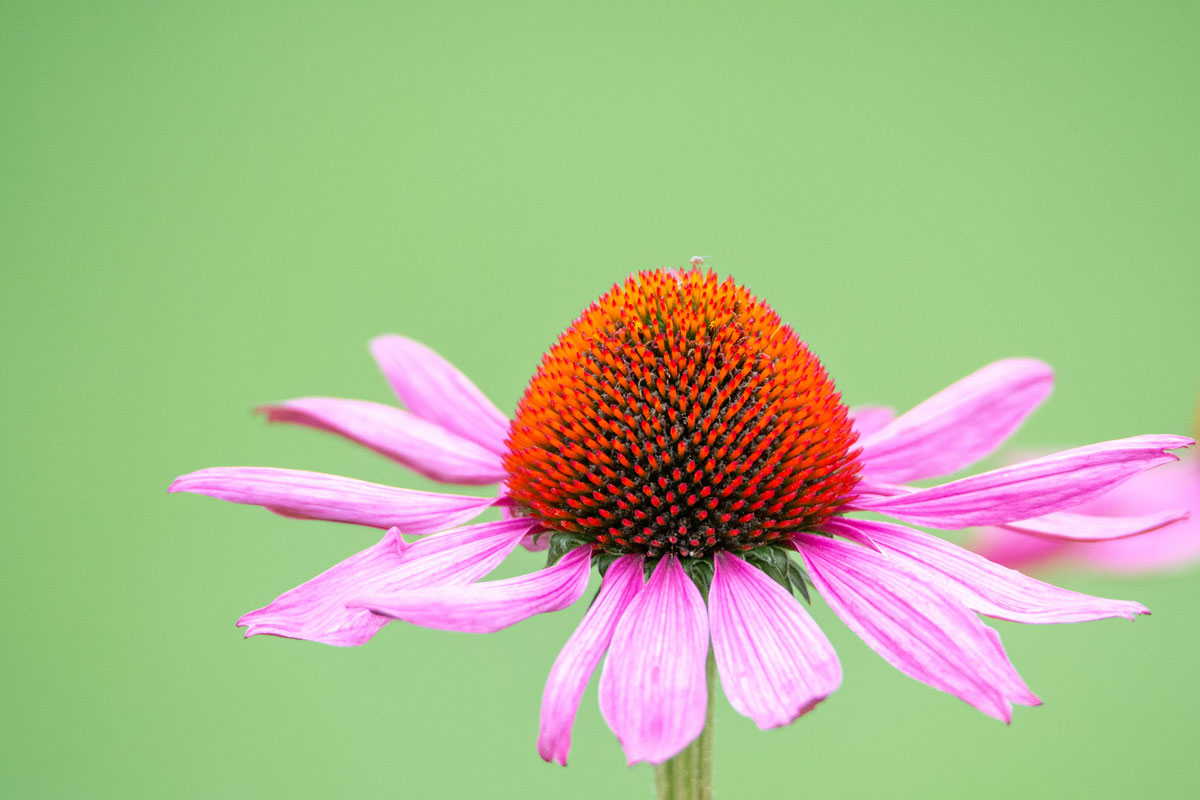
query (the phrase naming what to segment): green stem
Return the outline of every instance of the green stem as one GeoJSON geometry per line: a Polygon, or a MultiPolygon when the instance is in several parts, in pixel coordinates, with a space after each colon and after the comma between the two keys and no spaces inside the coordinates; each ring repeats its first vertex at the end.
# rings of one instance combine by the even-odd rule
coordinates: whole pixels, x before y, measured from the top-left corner
{"type": "Polygon", "coordinates": [[[673,758],[654,768],[656,795],[657,800],[712,800],[713,736],[713,698],[715,678],[715,660],[711,650],[708,656],[706,670],[707,692],[707,705],[705,725],[699,737],[673,758]]]}

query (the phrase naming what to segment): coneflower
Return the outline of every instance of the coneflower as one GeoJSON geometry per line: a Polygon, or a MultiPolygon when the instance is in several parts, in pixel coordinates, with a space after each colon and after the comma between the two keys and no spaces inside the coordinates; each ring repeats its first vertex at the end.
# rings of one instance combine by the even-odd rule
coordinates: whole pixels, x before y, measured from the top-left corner
{"type": "Polygon", "coordinates": [[[427,348],[397,336],[378,338],[372,352],[407,410],[363,401],[308,397],[265,408],[268,418],[340,433],[437,481],[501,486],[495,498],[417,492],[315,473],[263,468],[212,468],[182,476],[170,488],[269,508],[287,516],[352,522],[388,530],[381,541],[239,620],[249,635],[264,633],[340,645],[362,645],[392,618],[449,631],[490,632],[578,601],[594,566],[602,576],[598,594],[551,669],[544,693],[538,749],[543,758],[565,763],[580,697],[601,659],[600,708],[631,762],[671,763],[659,775],[662,782],[703,783],[704,736],[712,690],[710,652],[731,705],[763,728],[786,725],[831,695],[842,679],[836,653],[796,596],[814,588],[845,623],[895,668],[1007,722],[1013,706],[1039,703],[1006,658],[998,636],[977,614],[1028,623],[1072,622],[1147,613],[1139,603],[1091,597],[1039,582],[908,525],[855,517],[865,511],[937,530],[999,524],[1042,537],[1098,540],[1130,536],[1184,516],[1172,509],[1125,519],[1068,512],[1151,467],[1177,459],[1166,451],[1193,443],[1180,435],[1139,436],[1077,448],[928,488],[907,485],[954,472],[992,453],[1049,393],[1053,373],[1036,360],[1014,359],[989,364],[896,419],[877,408],[850,412],[817,357],[771,308],[734,282],[694,268],[639,272],[588,307],[547,353],[509,422],[466,377],[427,348]],[[547,568],[519,577],[479,583],[520,543],[549,550],[547,568]],[[464,525],[492,504],[504,508],[502,521],[464,525]]]}

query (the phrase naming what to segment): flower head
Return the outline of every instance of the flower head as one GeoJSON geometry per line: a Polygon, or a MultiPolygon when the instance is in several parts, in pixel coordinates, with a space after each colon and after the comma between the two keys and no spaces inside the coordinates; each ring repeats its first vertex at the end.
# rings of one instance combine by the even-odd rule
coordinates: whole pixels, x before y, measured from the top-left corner
{"type": "Polygon", "coordinates": [[[905,524],[859,518],[860,510],[939,530],[1005,524],[1045,537],[1117,538],[1138,533],[1182,513],[1112,519],[1069,511],[1152,467],[1175,460],[1167,451],[1193,443],[1181,436],[1140,436],[1087,446],[919,490],[908,483],[952,473],[991,453],[1049,393],[1053,375],[1042,362],[1017,358],[987,365],[898,418],[878,407],[849,412],[817,358],[767,305],[733,282],[693,269],[634,274],[587,309],[547,353],[510,423],[462,374],[425,347],[396,336],[375,340],[373,352],[407,410],[361,401],[309,397],[266,408],[267,417],[342,434],[436,480],[502,484],[495,499],[411,491],[321,474],[258,468],[214,468],[183,476],[171,488],[260,505],[287,516],[352,522],[388,530],[381,541],[239,620],[249,635],[266,633],[342,645],[363,644],[391,619],[447,630],[490,632],[577,601],[595,565],[602,575],[599,592],[552,667],[544,692],[538,750],[545,759],[566,763],[574,717],[587,682],[603,658],[599,706],[631,761],[663,762],[685,747],[703,728],[707,696],[705,663],[711,646],[725,693],[735,709],[765,728],[786,724],[812,709],[839,686],[842,673],[833,648],[793,593],[814,586],[836,614],[874,650],[899,670],[1007,722],[1013,705],[1039,703],[1009,662],[996,633],[977,614],[1028,623],[1070,622],[1147,613],[1139,603],[1094,598],[1042,583],[905,524]],[[547,568],[511,579],[480,581],[519,544],[550,548],[547,568]],[[501,505],[505,520],[466,525],[489,505],[501,505]]]}
{"type": "Polygon", "coordinates": [[[548,352],[517,408],[505,458],[508,492],[517,507],[551,530],[580,534],[579,539],[610,552],[703,557],[720,550],[740,552],[817,527],[850,499],[859,476],[855,435],[847,410],[820,362],[770,308],[730,280],[720,284],[713,272],[647,272],[608,293],[584,312],[548,352]]]}

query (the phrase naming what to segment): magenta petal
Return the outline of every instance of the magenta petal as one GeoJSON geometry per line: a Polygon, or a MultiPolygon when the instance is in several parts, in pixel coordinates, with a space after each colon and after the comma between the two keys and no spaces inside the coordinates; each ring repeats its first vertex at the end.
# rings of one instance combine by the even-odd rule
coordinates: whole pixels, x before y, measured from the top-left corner
{"type": "Polygon", "coordinates": [[[875,521],[843,519],[842,524],[858,529],[886,552],[903,561],[914,570],[926,573],[931,582],[938,582],[970,609],[989,616],[1022,623],[1067,623],[1118,617],[1133,619],[1135,615],[1149,613],[1145,607],[1136,602],[1105,599],[1071,591],[1031,578],[929,534],[895,524],[875,521]]]}
{"type": "Polygon", "coordinates": [[[852,422],[854,430],[858,433],[860,440],[873,434],[888,424],[896,417],[893,408],[883,406],[865,405],[849,408],[848,415],[852,422]]]}
{"type": "Polygon", "coordinates": [[[368,401],[345,399],[312,397],[290,400],[280,404],[260,407],[270,421],[298,424],[340,434],[402,464],[427,477],[441,482],[476,485],[497,483],[506,478],[500,456],[434,423],[420,418],[404,410],[368,401]]]}
{"type": "Polygon", "coordinates": [[[497,566],[536,523],[526,518],[479,524],[429,536],[407,545],[393,527],[379,543],[343,561],[303,584],[281,595],[266,607],[245,614],[236,624],[247,629],[246,636],[266,634],[343,646],[362,645],[389,621],[362,608],[346,608],[347,599],[364,592],[386,591],[440,584],[466,584],[481,578],[497,566]]]}
{"type": "Polygon", "coordinates": [[[491,633],[510,626],[537,614],[560,610],[574,603],[586,588],[590,570],[591,548],[586,546],[573,550],[552,566],[533,573],[507,579],[467,585],[435,586],[395,591],[363,591],[348,602],[349,607],[367,608],[373,613],[425,627],[471,633],[491,633]]]}
{"type": "Polygon", "coordinates": [[[908,567],[904,562],[856,545],[815,535],[801,535],[795,538],[813,583],[830,607],[865,643],[903,673],[961,699],[985,713],[1007,722],[1011,719],[1011,703],[1036,704],[1036,700],[1003,653],[995,633],[939,585],[930,585],[927,576],[908,567]]]}
{"type": "Polygon", "coordinates": [[[716,553],[715,572],[710,588],[708,606],[712,645],[724,692],[736,711],[751,718],[762,730],[787,724],[816,706],[839,686],[843,675],[834,649],[806,610],[781,585],[728,551],[716,553]]]}
{"type": "Polygon", "coordinates": [[[1032,359],[1007,359],[995,362],[958,381],[862,440],[862,475],[871,479],[901,483],[948,474],[971,464],[989,454],[1015,431],[1023,421],[1050,393],[1054,375],[1048,365],[1032,359]]]}
{"type": "Polygon", "coordinates": [[[1135,573],[1184,567],[1200,558],[1200,460],[1185,458],[1179,463],[1166,465],[1140,475],[1076,510],[1093,516],[1067,512],[997,527],[979,529],[969,547],[988,559],[1019,570],[1037,569],[1054,560],[1098,570],[1117,573],[1135,573]],[[1190,516],[1142,535],[1098,540],[1095,529],[1117,524],[1135,528],[1139,520],[1150,525],[1165,516],[1174,516],[1180,512],[1161,512],[1175,506],[1188,510],[1190,516]],[[1090,541],[1066,541],[1060,534],[1071,534],[1076,540],[1080,529],[1091,534],[1090,541]],[[1062,530],[1045,531],[1047,518],[1053,518],[1054,524],[1067,520],[1062,530]],[[1016,531],[1029,530],[1030,522],[1038,526],[1037,536],[1016,531]],[[1086,525],[1077,524],[1081,516],[1086,525]]]}
{"type": "Polygon", "coordinates": [[[704,726],[707,708],[706,663],[708,648],[708,624],[701,594],[674,556],[663,556],[644,589],[635,597],[617,624],[599,682],[599,701],[602,715],[621,743],[629,764],[645,761],[658,765],[677,754],[700,734],[704,726]]]}
{"type": "Polygon", "coordinates": [[[482,498],[402,489],[321,473],[274,468],[228,467],[204,469],[181,476],[172,483],[168,491],[195,493],[237,503],[258,505],[288,517],[350,523],[386,529],[397,526],[404,534],[425,534],[458,526],[469,521],[495,502],[493,498],[482,498]]]}
{"type": "Polygon", "coordinates": [[[988,526],[976,530],[968,542],[969,548],[994,563],[1025,572],[1033,571],[1047,562],[1052,561],[1068,550],[1070,546],[1067,541],[1018,533],[1002,527],[988,526]]]}
{"type": "Polygon", "coordinates": [[[579,704],[589,679],[607,648],[618,621],[630,603],[643,586],[643,557],[639,555],[626,555],[618,558],[605,573],[598,596],[560,652],[549,674],[542,698],[538,750],[543,759],[565,765],[571,744],[571,732],[579,704]]]}
{"type": "Polygon", "coordinates": [[[1043,515],[1080,504],[1098,496],[1137,474],[1155,466],[1178,460],[1164,451],[1194,444],[1188,437],[1168,435],[1147,435],[1099,443],[1062,452],[994,470],[934,487],[891,497],[863,496],[854,503],[853,508],[879,512],[916,524],[945,529],[1006,523],[1043,515]]]}
{"type": "Polygon", "coordinates": [[[1066,511],[1056,512],[1029,519],[1007,523],[1003,527],[1022,533],[1054,539],[1083,542],[1096,542],[1118,540],[1151,532],[1187,518],[1189,512],[1181,508],[1137,516],[1097,516],[1066,511]]]}
{"type": "Polygon", "coordinates": [[[417,416],[430,421],[499,455],[504,455],[510,420],[459,370],[427,346],[399,335],[386,335],[374,339],[370,346],[378,365],[402,403],[417,416]]]}

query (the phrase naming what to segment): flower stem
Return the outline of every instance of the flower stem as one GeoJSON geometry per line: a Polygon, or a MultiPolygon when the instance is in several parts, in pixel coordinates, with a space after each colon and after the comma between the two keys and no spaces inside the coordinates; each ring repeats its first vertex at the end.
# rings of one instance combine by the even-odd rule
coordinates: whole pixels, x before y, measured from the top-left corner
{"type": "Polygon", "coordinates": [[[654,768],[656,795],[657,800],[712,800],[713,734],[713,697],[715,678],[715,659],[710,649],[706,665],[707,703],[705,724],[700,736],[673,758],[654,768]]]}

